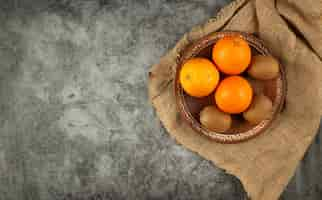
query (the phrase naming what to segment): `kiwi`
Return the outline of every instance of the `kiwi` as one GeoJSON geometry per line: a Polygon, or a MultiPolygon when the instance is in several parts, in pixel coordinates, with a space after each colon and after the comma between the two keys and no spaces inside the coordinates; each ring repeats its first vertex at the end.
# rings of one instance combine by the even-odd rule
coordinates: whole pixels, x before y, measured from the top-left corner
{"type": "Polygon", "coordinates": [[[251,65],[247,71],[250,76],[256,79],[263,80],[268,80],[273,79],[277,77],[279,73],[279,66],[278,61],[274,58],[270,56],[258,55],[254,56],[253,56],[251,65]]]}
{"type": "Polygon", "coordinates": [[[254,94],[260,94],[264,92],[264,84],[265,82],[261,80],[255,79],[252,78],[248,76],[247,78],[246,76],[246,79],[250,84],[253,90],[254,94]]]}
{"type": "Polygon", "coordinates": [[[208,106],[204,108],[203,109],[200,113],[200,120],[201,124],[205,126],[207,128],[212,131],[220,132],[224,132],[228,130],[231,126],[232,122],[231,116],[217,109],[216,106],[208,106]]]}
{"type": "Polygon", "coordinates": [[[246,110],[243,114],[244,119],[251,123],[252,124],[257,124],[266,119],[270,118],[270,117],[272,113],[272,107],[273,109],[272,101],[266,96],[262,94],[254,96],[252,104],[250,106],[247,111],[246,110]]]}

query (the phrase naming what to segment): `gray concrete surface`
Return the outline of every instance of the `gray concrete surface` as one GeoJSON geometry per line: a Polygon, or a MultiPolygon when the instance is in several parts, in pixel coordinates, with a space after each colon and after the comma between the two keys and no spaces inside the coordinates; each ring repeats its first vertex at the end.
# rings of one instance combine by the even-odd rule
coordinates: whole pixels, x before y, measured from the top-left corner
{"type": "MultiPolygon", "coordinates": [[[[241,184],[237,179],[175,143],[167,134],[160,124],[147,100],[147,71],[190,27],[204,21],[218,11],[229,0],[139,0],[0,0],[0,200],[116,199],[195,199],[236,200],[242,199],[246,196],[241,184]]],[[[283,194],[282,199],[317,199],[322,196],[321,175],[322,163],[314,157],[321,157],[320,143],[318,138],[312,151],[301,165],[296,175],[283,194]]]]}

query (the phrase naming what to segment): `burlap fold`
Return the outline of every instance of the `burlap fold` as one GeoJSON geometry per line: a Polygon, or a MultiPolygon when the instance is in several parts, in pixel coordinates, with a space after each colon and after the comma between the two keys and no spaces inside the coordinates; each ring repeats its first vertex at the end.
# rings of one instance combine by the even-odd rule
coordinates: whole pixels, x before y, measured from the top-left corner
{"type": "Polygon", "coordinates": [[[298,163],[302,158],[306,150],[317,132],[322,112],[322,0],[308,0],[304,1],[292,0],[236,0],[220,11],[218,15],[204,24],[193,28],[189,33],[185,34],[173,49],[161,59],[159,64],[153,66],[149,74],[149,96],[158,116],[171,136],[175,138],[178,143],[199,154],[206,159],[211,160],[214,164],[239,178],[243,184],[250,198],[256,200],[273,200],[278,198],[293,174],[298,163]],[[185,47],[193,41],[213,32],[221,30],[238,30],[253,33],[262,39],[271,51],[280,61],[286,70],[288,86],[286,101],[286,108],[268,130],[260,136],[246,142],[237,144],[220,144],[210,140],[194,132],[179,116],[176,106],[173,88],[173,81],[176,65],[176,58],[185,47]]]}

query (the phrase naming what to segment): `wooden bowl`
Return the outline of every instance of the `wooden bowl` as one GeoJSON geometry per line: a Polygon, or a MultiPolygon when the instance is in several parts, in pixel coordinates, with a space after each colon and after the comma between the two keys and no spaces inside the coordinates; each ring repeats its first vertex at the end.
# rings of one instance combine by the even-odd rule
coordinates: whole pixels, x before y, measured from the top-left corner
{"type": "MultiPolygon", "coordinates": [[[[270,118],[263,121],[256,125],[252,125],[243,119],[241,115],[232,115],[233,123],[232,121],[232,126],[227,132],[218,132],[210,131],[199,122],[199,113],[206,105],[215,105],[213,93],[207,97],[199,98],[192,97],[185,93],[179,81],[179,73],[184,63],[189,59],[195,57],[203,57],[211,60],[211,53],[213,45],[215,44],[217,40],[225,36],[238,35],[248,42],[252,50],[252,55],[262,54],[263,55],[272,55],[267,48],[266,48],[261,40],[250,34],[233,31],[227,32],[216,32],[202,38],[192,44],[182,51],[182,53],[178,59],[178,64],[176,69],[175,86],[175,91],[177,106],[182,116],[195,131],[221,143],[235,143],[247,140],[258,135],[268,128],[272,121],[276,118],[278,113],[282,110],[284,104],[286,93],[286,83],[285,72],[282,66],[280,64],[280,72],[278,77],[272,80],[266,81],[251,81],[255,91],[260,90],[273,101],[273,111],[270,118]]],[[[247,73],[242,75],[247,77],[247,73]]]]}

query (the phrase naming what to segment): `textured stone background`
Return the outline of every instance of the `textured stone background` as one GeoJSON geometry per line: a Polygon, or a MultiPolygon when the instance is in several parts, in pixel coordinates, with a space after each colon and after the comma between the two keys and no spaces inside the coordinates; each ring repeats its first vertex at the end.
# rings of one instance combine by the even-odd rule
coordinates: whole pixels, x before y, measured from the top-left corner
{"type": "MultiPolygon", "coordinates": [[[[204,21],[215,14],[228,0],[101,0],[0,0],[0,200],[41,200],[74,199],[191,199],[239,200],[244,198],[245,194],[239,181],[200,157],[178,145],[170,138],[160,124],[147,100],[147,71],[190,27],[204,21]]],[[[297,173],[284,193],[281,199],[319,199],[322,195],[322,170],[320,142],[319,137],[301,165],[297,173]]]]}

